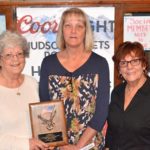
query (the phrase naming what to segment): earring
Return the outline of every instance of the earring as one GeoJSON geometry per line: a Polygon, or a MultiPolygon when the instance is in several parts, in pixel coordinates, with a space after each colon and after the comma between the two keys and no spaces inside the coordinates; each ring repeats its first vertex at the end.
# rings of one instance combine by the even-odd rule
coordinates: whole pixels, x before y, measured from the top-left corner
{"type": "Polygon", "coordinates": [[[119,73],[118,76],[119,79],[122,79],[123,78],[121,73],[119,73]]]}
{"type": "Polygon", "coordinates": [[[143,70],[144,75],[146,75],[146,77],[148,72],[144,67],[143,70]]]}

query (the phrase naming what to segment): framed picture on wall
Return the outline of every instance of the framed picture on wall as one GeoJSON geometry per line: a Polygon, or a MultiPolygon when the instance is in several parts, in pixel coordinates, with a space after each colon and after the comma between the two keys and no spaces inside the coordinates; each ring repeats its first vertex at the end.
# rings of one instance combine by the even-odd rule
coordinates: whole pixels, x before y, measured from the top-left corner
{"type": "Polygon", "coordinates": [[[141,43],[144,47],[144,50],[150,50],[150,13],[148,12],[144,12],[146,13],[126,13],[124,16],[124,36],[123,34],[124,41],[133,41],[131,42],[137,41],[141,43]]]}
{"type": "MultiPolygon", "coordinates": [[[[138,12],[140,13],[126,13],[124,16],[124,41],[130,41],[134,42],[135,41],[140,42],[143,46],[145,51],[145,55],[146,54],[148,58],[149,66],[150,66],[150,12],[140,12],[142,13],[138,12]]],[[[149,76],[150,74],[150,68],[149,69],[149,76]]]]}

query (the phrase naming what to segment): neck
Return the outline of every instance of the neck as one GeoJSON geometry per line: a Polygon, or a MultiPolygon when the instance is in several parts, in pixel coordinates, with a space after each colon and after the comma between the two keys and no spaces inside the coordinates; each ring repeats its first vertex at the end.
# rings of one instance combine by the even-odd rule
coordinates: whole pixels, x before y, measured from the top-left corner
{"type": "Polygon", "coordinates": [[[138,89],[142,87],[142,86],[145,82],[146,81],[146,77],[143,75],[140,80],[139,80],[135,82],[127,83],[127,87],[126,85],[128,91],[133,91],[134,89],[138,89]]]}
{"type": "Polygon", "coordinates": [[[73,54],[71,53],[78,55],[81,53],[85,52],[85,49],[84,44],[83,44],[76,46],[72,46],[66,45],[66,48],[65,49],[67,52],[73,54]]]}
{"type": "Polygon", "coordinates": [[[66,48],[65,53],[65,57],[69,60],[74,60],[72,61],[78,60],[76,61],[83,59],[86,55],[86,51],[85,50],[81,50],[77,51],[79,50],[74,50],[74,51],[69,49],[68,51],[66,48]]]}
{"type": "Polygon", "coordinates": [[[11,74],[11,76],[7,74],[6,73],[1,71],[0,74],[2,80],[2,84],[7,87],[14,88],[19,87],[22,83],[23,79],[23,75],[19,74],[21,75],[17,75],[13,76],[11,74]]]}

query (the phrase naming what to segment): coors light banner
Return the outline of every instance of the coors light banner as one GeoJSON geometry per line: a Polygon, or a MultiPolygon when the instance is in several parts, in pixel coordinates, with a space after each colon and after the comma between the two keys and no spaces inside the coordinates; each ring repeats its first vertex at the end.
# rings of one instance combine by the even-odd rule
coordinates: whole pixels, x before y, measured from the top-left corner
{"type": "MultiPolygon", "coordinates": [[[[24,71],[24,73],[34,76],[37,80],[39,80],[41,63],[43,59],[45,56],[53,54],[59,51],[59,49],[57,48],[55,40],[56,40],[56,36],[60,19],[61,16],[63,11],[67,9],[69,7],[56,7],[42,8],[20,7],[16,9],[17,13],[17,29],[21,34],[27,38],[30,48],[30,56],[26,61],[26,65],[24,71]]],[[[112,89],[114,85],[114,67],[112,59],[112,55],[114,54],[114,7],[79,7],[84,10],[89,17],[94,34],[94,44],[93,51],[100,55],[104,56],[107,60],[109,64],[110,72],[110,85],[112,89]]]]}

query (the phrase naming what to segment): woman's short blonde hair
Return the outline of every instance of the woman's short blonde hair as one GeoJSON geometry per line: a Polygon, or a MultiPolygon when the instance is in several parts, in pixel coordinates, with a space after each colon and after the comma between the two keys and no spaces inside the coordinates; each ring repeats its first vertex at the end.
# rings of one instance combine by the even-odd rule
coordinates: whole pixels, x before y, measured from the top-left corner
{"type": "Polygon", "coordinates": [[[63,32],[63,26],[65,22],[66,17],[67,17],[73,14],[77,15],[83,19],[83,21],[85,24],[86,31],[85,32],[85,38],[84,42],[85,50],[90,51],[92,50],[93,46],[93,34],[92,30],[88,17],[81,9],[77,8],[70,8],[66,10],[65,10],[62,15],[61,18],[59,26],[56,40],[57,46],[60,50],[64,50],[66,48],[63,32]]]}

